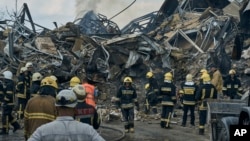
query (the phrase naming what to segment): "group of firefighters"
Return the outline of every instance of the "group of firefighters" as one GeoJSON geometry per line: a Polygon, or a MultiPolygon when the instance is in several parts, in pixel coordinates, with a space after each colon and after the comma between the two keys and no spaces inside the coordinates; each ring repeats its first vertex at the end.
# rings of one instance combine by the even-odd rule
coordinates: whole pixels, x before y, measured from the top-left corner
{"type": "MultiPolygon", "coordinates": [[[[227,78],[223,79],[218,68],[212,65],[211,69],[212,75],[205,69],[201,69],[198,83],[194,81],[192,74],[186,74],[186,80],[177,88],[173,81],[173,76],[172,72],[164,73],[164,82],[158,82],[151,71],[146,74],[148,81],[145,85],[146,94],[145,107],[145,112],[146,114],[150,113],[150,108],[156,116],[158,113],[156,105],[161,104],[161,117],[160,126],[163,128],[170,128],[170,123],[177,100],[181,101],[183,105],[183,113],[182,126],[185,127],[186,125],[188,111],[190,110],[191,121],[190,122],[191,126],[195,126],[195,106],[198,105],[199,113],[199,134],[203,136],[207,113],[207,99],[228,98],[234,99],[236,98],[240,98],[242,94],[241,82],[237,77],[235,69],[230,70],[227,78]]],[[[20,73],[16,86],[13,80],[13,75],[11,71],[5,71],[3,74],[0,85],[0,100],[2,108],[2,124],[3,126],[0,135],[8,134],[10,123],[13,127],[13,132],[14,132],[22,127],[20,125],[12,114],[13,109],[16,108],[18,112],[17,119],[24,121],[24,134],[26,141],[37,128],[43,124],[53,121],[57,117],[57,112],[55,108],[56,96],[59,91],[57,79],[54,75],[51,75],[44,77],[38,72],[33,73],[33,64],[29,61],[25,66],[20,69],[20,73]],[[15,104],[15,98],[17,98],[17,104],[15,104]]],[[[96,129],[98,129],[100,125],[100,118],[96,111],[95,86],[87,82],[87,79],[81,79],[76,76],[71,78],[69,86],[67,89],[71,89],[75,93],[78,100],[78,103],[76,107],[75,120],[90,124],[96,129]]],[[[134,133],[134,107],[138,110],[141,108],[137,99],[137,94],[135,86],[132,83],[132,78],[128,76],[123,79],[123,83],[118,89],[115,101],[118,107],[121,108],[124,124],[125,132],[134,133]]]]}
{"type": "Polygon", "coordinates": [[[199,116],[199,134],[204,136],[204,127],[206,123],[207,113],[207,101],[210,99],[240,99],[242,95],[242,89],[240,80],[237,78],[236,71],[233,69],[230,70],[227,77],[223,78],[217,66],[212,65],[209,73],[206,69],[200,69],[199,81],[195,82],[192,74],[186,74],[186,80],[180,84],[178,91],[173,81],[173,76],[171,72],[164,73],[164,81],[159,83],[159,85],[152,72],[151,71],[146,74],[148,81],[145,86],[146,93],[145,106],[145,114],[149,113],[149,108],[151,107],[153,114],[156,115],[157,113],[157,104],[161,104],[161,119],[160,126],[163,128],[170,128],[170,121],[172,117],[174,107],[179,99],[182,105],[183,113],[182,122],[181,126],[185,127],[186,125],[188,111],[190,110],[190,122],[191,126],[195,126],[195,113],[194,113],[196,105],[198,106],[199,116]]]}
{"type": "MultiPolygon", "coordinates": [[[[55,120],[57,116],[57,112],[55,106],[56,100],[57,102],[56,96],[60,90],[57,78],[53,75],[43,76],[38,72],[33,72],[33,63],[29,62],[19,70],[20,75],[16,77],[18,78],[17,83],[14,83],[13,77],[13,73],[9,70],[2,73],[0,84],[0,101],[2,109],[2,127],[0,135],[8,135],[9,131],[9,125],[13,125],[13,132],[15,132],[19,129],[23,127],[24,129],[24,136],[27,141],[28,139],[37,128],[44,124],[55,120]],[[17,111],[17,116],[12,115],[14,110],[17,111]],[[23,125],[19,125],[21,121],[23,121],[23,125]]],[[[98,129],[100,125],[100,119],[96,109],[96,103],[95,94],[96,90],[95,86],[87,82],[87,79],[85,78],[81,80],[76,75],[70,79],[70,82],[68,88],[74,92],[77,98],[77,104],[75,108],[75,120],[92,125],[94,129],[98,129]]]]}

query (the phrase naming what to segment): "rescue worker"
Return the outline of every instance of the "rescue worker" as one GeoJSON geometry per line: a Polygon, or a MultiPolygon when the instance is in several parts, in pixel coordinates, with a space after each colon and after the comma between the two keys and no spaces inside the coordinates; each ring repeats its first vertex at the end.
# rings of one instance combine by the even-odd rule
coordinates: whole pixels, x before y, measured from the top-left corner
{"type": "Polygon", "coordinates": [[[139,112],[139,104],[137,100],[137,95],[136,90],[132,85],[132,78],[130,77],[125,77],[123,81],[123,85],[119,88],[116,96],[117,98],[117,103],[119,108],[120,106],[121,110],[124,120],[124,125],[125,131],[126,133],[131,132],[129,133],[134,133],[134,103],[137,111],[138,110],[139,112]]]}
{"type": "Polygon", "coordinates": [[[96,108],[96,102],[94,94],[95,92],[95,86],[89,83],[88,82],[87,78],[84,78],[82,83],[84,83],[81,85],[85,88],[86,94],[86,99],[85,99],[87,104],[89,104],[96,108]]]}
{"type": "Polygon", "coordinates": [[[29,100],[25,109],[24,124],[24,134],[26,141],[38,127],[42,125],[52,121],[55,120],[56,116],[55,100],[54,96],[56,92],[53,88],[55,88],[57,84],[56,84],[54,80],[49,77],[45,77],[41,82],[41,86],[38,95],[34,97],[29,100]]]}
{"type": "Polygon", "coordinates": [[[205,69],[201,69],[200,72],[199,80],[199,84],[203,84],[203,82],[202,78],[201,78],[203,74],[208,74],[208,71],[205,69]]]}
{"type": "Polygon", "coordinates": [[[32,97],[36,96],[37,95],[40,88],[41,82],[41,81],[43,77],[39,72],[37,72],[33,74],[32,77],[32,82],[30,90],[31,96],[32,97]]]}
{"type": "Polygon", "coordinates": [[[164,75],[164,81],[162,85],[160,87],[160,95],[162,95],[162,103],[161,101],[162,109],[161,118],[161,122],[160,124],[162,128],[170,128],[170,123],[173,111],[174,106],[176,102],[176,87],[173,83],[172,81],[173,77],[171,73],[169,72],[164,75]]]}
{"type": "Polygon", "coordinates": [[[25,64],[25,68],[26,66],[30,79],[32,77],[33,67],[33,63],[32,62],[28,62],[25,64]]]}
{"type": "Polygon", "coordinates": [[[205,126],[207,118],[207,100],[210,99],[217,99],[217,91],[214,85],[211,84],[211,79],[209,75],[210,74],[203,74],[201,78],[202,78],[203,82],[203,84],[199,86],[199,87],[197,91],[196,97],[195,97],[198,102],[199,100],[199,135],[204,135],[205,126]]]}
{"type": "Polygon", "coordinates": [[[149,71],[148,73],[147,71],[146,77],[148,80],[148,82],[151,88],[152,86],[153,90],[157,96],[159,104],[161,102],[162,96],[159,95],[159,86],[157,81],[154,77],[154,76],[153,72],[149,71]]]}
{"type": "Polygon", "coordinates": [[[70,87],[69,88],[71,89],[78,84],[82,83],[81,82],[80,79],[76,76],[75,76],[71,78],[70,83],[70,87]]]}
{"type": "Polygon", "coordinates": [[[154,118],[157,119],[157,108],[156,106],[158,101],[157,100],[157,96],[154,90],[153,91],[153,86],[152,88],[148,82],[145,86],[146,93],[145,104],[145,113],[147,114],[149,113],[151,108],[152,108],[152,111],[154,115],[154,118]]]}
{"type": "Polygon", "coordinates": [[[73,119],[75,112],[75,107],[77,104],[77,100],[76,96],[72,90],[65,90],[65,89],[60,91],[58,95],[56,97],[56,104],[55,102],[56,109],[58,113],[56,120],[41,126],[36,129],[36,130],[29,139],[28,141],[105,141],[93,127],[87,124],[83,123],[77,121],[73,119]]]}
{"type": "Polygon", "coordinates": [[[91,105],[87,104],[85,100],[86,96],[86,92],[84,87],[82,85],[78,84],[71,88],[76,95],[77,99],[76,111],[75,118],[78,122],[79,121],[83,123],[86,123],[93,126],[94,129],[98,129],[100,125],[101,122],[98,114],[96,108],[91,105]]]}
{"type": "Polygon", "coordinates": [[[12,111],[14,107],[14,103],[15,95],[14,90],[15,86],[13,80],[12,81],[13,75],[11,71],[4,71],[3,74],[4,78],[1,84],[0,89],[1,87],[0,91],[3,95],[2,103],[2,130],[0,133],[0,135],[5,135],[9,133],[9,122],[14,127],[13,132],[16,132],[16,130],[20,129],[20,125],[19,124],[16,120],[12,115],[12,111]]]}
{"type": "Polygon", "coordinates": [[[54,75],[50,75],[49,77],[51,78],[56,82],[57,86],[57,93],[63,89],[62,85],[61,87],[58,81],[58,78],[54,75]]]}
{"type": "Polygon", "coordinates": [[[22,67],[20,71],[20,75],[18,77],[18,81],[16,87],[17,96],[18,100],[18,119],[23,119],[24,111],[26,105],[28,100],[30,99],[30,87],[31,83],[30,82],[30,78],[28,70],[26,67],[22,67]]]}
{"type": "Polygon", "coordinates": [[[241,86],[241,82],[236,76],[236,71],[232,69],[229,71],[229,75],[224,82],[223,87],[223,95],[226,97],[230,97],[232,99],[240,99],[242,95],[242,92],[243,90],[241,86]]]}
{"type": "Polygon", "coordinates": [[[195,112],[194,114],[196,101],[195,99],[195,95],[197,91],[198,87],[197,86],[193,81],[193,77],[192,74],[187,74],[186,76],[186,80],[185,82],[181,84],[181,88],[183,91],[183,97],[182,95],[183,101],[183,116],[182,125],[180,125],[184,127],[186,126],[187,116],[188,111],[190,110],[190,115],[191,119],[190,122],[191,126],[195,126],[195,112]]]}
{"type": "Polygon", "coordinates": [[[214,65],[211,66],[211,71],[212,75],[211,84],[213,84],[217,90],[218,94],[218,96],[222,96],[223,79],[221,74],[218,68],[219,67],[217,67],[214,65]]]}

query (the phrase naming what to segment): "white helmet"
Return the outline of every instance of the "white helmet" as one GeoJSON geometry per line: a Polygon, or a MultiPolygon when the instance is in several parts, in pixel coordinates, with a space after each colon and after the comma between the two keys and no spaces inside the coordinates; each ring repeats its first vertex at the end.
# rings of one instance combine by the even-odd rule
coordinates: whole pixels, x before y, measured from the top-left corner
{"type": "Polygon", "coordinates": [[[86,96],[86,92],[84,87],[82,85],[78,84],[75,86],[74,86],[72,90],[73,90],[73,91],[76,95],[78,100],[84,100],[86,96]]]}
{"type": "Polygon", "coordinates": [[[11,71],[4,71],[3,74],[5,79],[9,79],[12,80],[13,75],[11,71]]]}
{"type": "Polygon", "coordinates": [[[77,105],[77,98],[75,94],[72,90],[64,89],[65,90],[61,90],[56,97],[56,101],[55,106],[60,107],[62,106],[66,107],[73,108],[77,105]]]}
{"type": "Polygon", "coordinates": [[[32,81],[41,81],[43,77],[39,72],[37,72],[33,74],[32,77],[32,81]]]}
{"type": "Polygon", "coordinates": [[[27,71],[27,67],[23,67],[20,69],[20,73],[25,73],[23,72],[27,71]]]}
{"type": "Polygon", "coordinates": [[[25,66],[26,68],[33,67],[33,63],[31,62],[27,62],[25,66]]]}

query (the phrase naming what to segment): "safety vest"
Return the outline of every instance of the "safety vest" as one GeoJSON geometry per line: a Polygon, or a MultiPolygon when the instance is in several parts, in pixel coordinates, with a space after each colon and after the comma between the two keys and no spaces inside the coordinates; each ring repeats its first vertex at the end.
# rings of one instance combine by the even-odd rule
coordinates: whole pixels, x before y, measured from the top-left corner
{"type": "Polygon", "coordinates": [[[87,83],[85,83],[81,85],[85,88],[86,94],[86,99],[85,99],[87,104],[91,105],[95,107],[96,107],[96,105],[94,95],[95,86],[92,85],[87,83]]]}

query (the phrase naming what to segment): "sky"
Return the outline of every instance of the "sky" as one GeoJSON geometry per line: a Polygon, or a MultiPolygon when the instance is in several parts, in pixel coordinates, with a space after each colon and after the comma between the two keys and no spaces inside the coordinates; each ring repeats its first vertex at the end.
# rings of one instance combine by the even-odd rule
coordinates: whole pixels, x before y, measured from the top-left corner
{"type": "Polygon", "coordinates": [[[16,10],[16,6],[18,11],[22,8],[23,3],[27,3],[32,17],[34,22],[45,27],[52,29],[54,28],[53,22],[57,22],[58,26],[64,25],[68,22],[72,22],[78,17],[82,11],[87,10],[93,10],[97,13],[104,15],[109,19],[122,10],[134,1],[136,2],[125,11],[116,17],[111,20],[117,23],[120,28],[124,27],[127,24],[132,20],[139,17],[154,11],[158,11],[165,0],[0,0],[0,20],[6,19],[6,18],[10,19],[9,15],[13,15],[16,10]]]}

